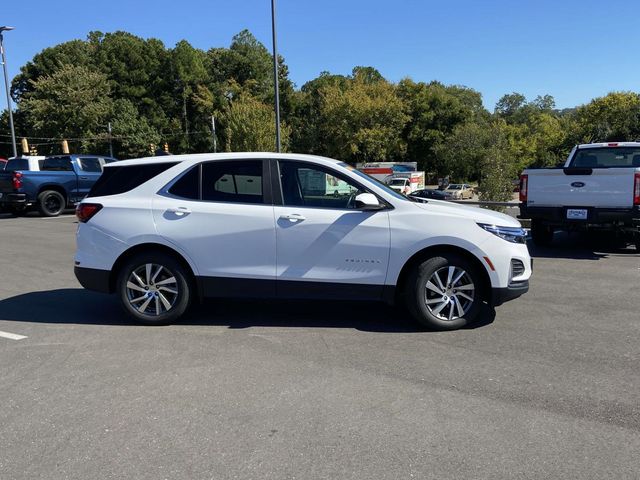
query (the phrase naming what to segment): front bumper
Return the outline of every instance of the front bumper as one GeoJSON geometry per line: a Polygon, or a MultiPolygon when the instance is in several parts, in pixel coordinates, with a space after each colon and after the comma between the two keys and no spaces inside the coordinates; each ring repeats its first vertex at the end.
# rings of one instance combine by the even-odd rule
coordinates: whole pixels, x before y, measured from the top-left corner
{"type": "Polygon", "coordinates": [[[524,280],[526,281],[513,282],[505,288],[492,288],[492,306],[499,306],[508,301],[515,299],[528,292],[529,288],[529,280],[524,280]]]}
{"type": "Polygon", "coordinates": [[[110,285],[110,271],[74,266],[74,273],[77,279],[82,286],[87,289],[103,293],[112,293],[112,289],[110,285]]]}

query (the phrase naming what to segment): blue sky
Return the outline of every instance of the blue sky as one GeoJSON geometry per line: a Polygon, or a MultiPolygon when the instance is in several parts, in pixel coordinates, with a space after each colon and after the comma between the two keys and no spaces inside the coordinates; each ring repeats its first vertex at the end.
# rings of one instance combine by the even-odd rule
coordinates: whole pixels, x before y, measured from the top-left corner
{"type": "MultiPolygon", "coordinates": [[[[552,94],[559,108],[575,106],[613,90],[640,90],[638,3],[628,0],[595,1],[591,0],[475,0],[424,1],[414,0],[277,0],[279,50],[289,66],[291,77],[298,87],[324,70],[347,75],[356,64],[377,67],[385,77],[395,82],[408,75],[416,81],[438,80],[445,83],[466,85],[481,92],[486,106],[491,109],[503,93],[518,91],[530,98],[544,94],[552,94]]],[[[111,0],[103,2],[72,0],[5,0],[0,10],[0,25],[13,25],[17,30],[4,34],[10,74],[15,75],[21,66],[43,48],[75,38],[83,38],[92,30],[108,31],[125,30],[140,36],[160,38],[169,47],[184,38],[197,47],[228,46],[233,35],[246,27],[270,49],[270,0],[184,0],[180,2],[160,0],[111,0]]]]}

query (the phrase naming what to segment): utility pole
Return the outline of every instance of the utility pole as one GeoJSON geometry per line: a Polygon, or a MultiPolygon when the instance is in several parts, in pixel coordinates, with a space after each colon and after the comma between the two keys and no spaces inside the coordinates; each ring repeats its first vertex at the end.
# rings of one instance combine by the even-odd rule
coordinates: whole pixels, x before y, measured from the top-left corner
{"type": "Polygon", "coordinates": [[[278,70],[277,43],[276,40],[276,13],[275,0],[271,0],[272,26],[272,36],[273,58],[275,97],[276,146],[276,151],[281,153],[280,119],[279,85],[278,70]]]}
{"type": "Polygon", "coordinates": [[[212,132],[213,138],[213,147],[214,153],[217,153],[217,147],[216,134],[215,119],[213,115],[211,117],[212,132]]]}
{"type": "Polygon", "coordinates": [[[3,67],[8,111],[12,142],[13,154],[14,157],[17,157],[17,151],[13,118],[11,100],[9,87],[7,67],[5,51],[3,41],[3,32],[13,30],[15,27],[5,26],[0,26],[0,51],[3,67]]]}
{"type": "Polygon", "coordinates": [[[108,122],[108,129],[109,141],[110,157],[113,157],[113,153],[112,136],[112,129],[111,122],[108,122]]]}

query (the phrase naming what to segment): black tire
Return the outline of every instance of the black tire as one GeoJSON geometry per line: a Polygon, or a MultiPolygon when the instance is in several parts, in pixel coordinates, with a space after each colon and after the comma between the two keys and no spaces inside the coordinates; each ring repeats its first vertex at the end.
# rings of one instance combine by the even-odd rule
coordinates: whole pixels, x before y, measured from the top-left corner
{"type": "Polygon", "coordinates": [[[66,207],[66,200],[62,194],[54,190],[47,190],[40,193],[37,198],[37,207],[40,214],[46,217],[54,217],[59,215],[66,207]]]}
{"type": "MultiPolygon", "coordinates": [[[[406,306],[413,317],[422,325],[431,329],[444,330],[452,330],[461,328],[473,322],[478,315],[484,299],[483,293],[487,287],[484,279],[473,264],[463,257],[452,254],[444,254],[429,259],[417,266],[411,273],[405,286],[404,294],[406,306]],[[452,300],[441,310],[442,316],[434,312],[441,304],[434,304],[435,309],[427,305],[428,301],[434,302],[434,298],[429,299],[430,294],[436,296],[440,294],[434,294],[427,285],[437,272],[440,277],[444,269],[448,272],[449,267],[464,271],[466,275],[461,278],[462,282],[471,282],[474,288],[471,294],[471,300],[464,310],[463,315],[459,315],[459,311],[453,297],[461,294],[456,292],[455,287],[448,289],[448,293],[443,297],[452,300]],[[446,318],[453,309],[455,318],[450,319],[446,318]]],[[[460,298],[459,302],[468,302],[468,300],[460,298]]],[[[469,286],[469,283],[461,283],[457,284],[469,286]]],[[[447,278],[439,277],[446,282],[447,278]]],[[[466,295],[470,290],[464,290],[466,295]]]]}
{"type": "Polygon", "coordinates": [[[117,292],[121,305],[127,314],[134,318],[137,322],[148,325],[168,325],[180,318],[188,309],[194,293],[193,284],[190,272],[175,258],[162,252],[151,252],[136,255],[126,262],[119,271],[116,284],[117,292]],[[132,273],[142,268],[146,271],[147,264],[165,268],[155,280],[153,275],[158,269],[152,268],[152,281],[139,275],[143,283],[134,282],[134,286],[144,288],[143,284],[148,281],[151,286],[143,291],[139,288],[133,291],[127,283],[132,278],[132,273]],[[162,297],[172,305],[167,309],[163,304],[162,297]],[[164,283],[161,287],[159,283],[175,278],[175,282],[164,283]],[[133,294],[139,294],[143,301],[135,302],[138,297],[133,297],[133,294]],[[178,291],[175,295],[168,293],[168,289],[178,291]],[[146,302],[147,306],[143,312],[139,310],[146,302]],[[160,314],[153,310],[159,308],[160,314]]]}
{"type": "Polygon", "coordinates": [[[533,221],[531,225],[531,234],[533,242],[537,246],[548,246],[552,243],[554,234],[553,228],[549,226],[537,221],[533,221]]]}

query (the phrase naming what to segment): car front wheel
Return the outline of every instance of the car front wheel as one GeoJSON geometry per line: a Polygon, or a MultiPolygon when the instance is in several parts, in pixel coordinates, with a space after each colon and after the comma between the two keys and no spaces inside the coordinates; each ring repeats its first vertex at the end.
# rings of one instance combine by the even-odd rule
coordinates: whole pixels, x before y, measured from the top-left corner
{"type": "Polygon", "coordinates": [[[483,299],[482,293],[484,286],[483,279],[473,264],[462,257],[451,254],[444,254],[427,260],[414,269],[406,286],[405,296],[408,310],[419,323],[427,327],[442,330],[451,330],[463,327],[471,323],[478,315],[483,299]]]}
{"type": "Polygon", "coordinates": [[[137,255],[128,261],[119,272],[117,283],[117,289],[122,307],[131,316],[141,323],[152,325],[167,325],[181,317],[188,308],[191,301],[192,291],[189,275],[181,263],[171,256],[160,252],[137,255]]]}

